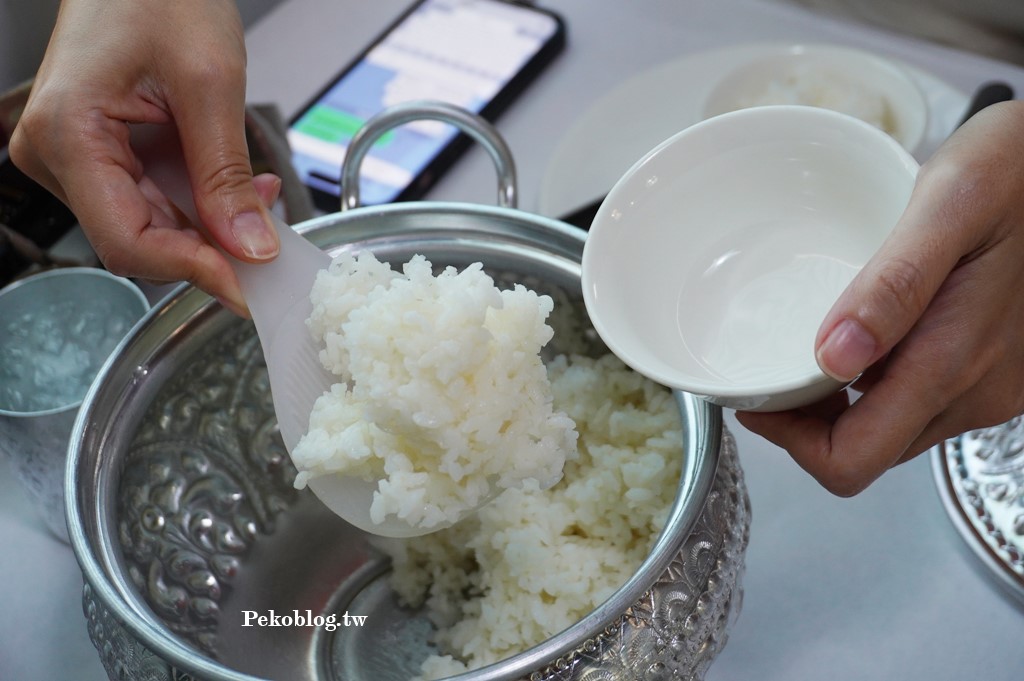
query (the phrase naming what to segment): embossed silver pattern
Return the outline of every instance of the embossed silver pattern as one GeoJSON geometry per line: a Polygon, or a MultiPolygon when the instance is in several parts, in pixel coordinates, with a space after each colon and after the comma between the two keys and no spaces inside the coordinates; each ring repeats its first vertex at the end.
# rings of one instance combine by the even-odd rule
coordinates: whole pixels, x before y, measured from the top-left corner
{"type": "Polygon", "coordinates": [[[193,676],[179,672],[144,646],[139,640],[132,636],[114,616],[95,597],[92,589],[87,583],[83,590],[83,609],[90,639],[100,656],[101,663],[111,681],[200,681],[193,676]]]}
{"type": "MultiPolygon", "coordinates": [[[[216,633],[222,598],[241,569],[252,544],[274,530],[274,518],[294,503],[298,493],[290,486],[295,473],[275,432],[266,371],[255,335],[249,325],[240,325],[213,347],[206,361],[192,365],[173,380],[150,409],[128,453],[119,496],[119,533],[130,576],[154,612],[170,629],[216,659],[218,655],[216,633]]],[[[700,681],[727,640],[728,629],[741,609],[743,558],[749,535],[749,504],[731,435],[726,432],[715,484],[685,544],[650,590],[600,636],[590,639],[529,677],[530,681],[577,681],[682,679],[700,681]]],[[[87,585],[84,598],[89,631],[111,679],[154,681],[197,678],[182,674],[141,645],[96,601],[87,585]]]]}
{"type": "Polygon", "coordinates": [[[698,521],[679,552],[650,590],[600,636],[587,641],[569,655],[560,658],[543,670],[531,675],[526,681],[701,681],[727,640],[729,629],[741,610],[745,550],[749,540],[750,507],[733,437],[725,430],[722,454],[714,486],[705,503],[698,521]]]}
{"type": "Polygon", "coordinates": [[[216,655],[216,628],[221,599],[242,566],[242,559],[259,535],[273,533],[275,517],[295,502],[297,492],[292,485],[296,474],[276,430],[266,370],[256,336],[250,326],[242,325],[224,338],[205,361],[190,368],[169,385],[164,398],[152,407],[128,453],[119,496],[119,536],[131,578],[154,610],[170,628],[206,652],[216,655]]]}
{"type": "Polygon", "coordinates": [[[951,518],[970,548],[989,569],[996,580],[1009,594],[1024,603],[1024,416],[1019,416],[1001,425],[972,431],[946,441],[932,450],[932,464],[937,484],[951,518]]]}
{"type": "MultiPolygon", "coordinates": [[[[242,628],[241,611],[312,607],[314,614],[340,612],[373,587],[380,588],[386,565],[365,537],[326,511],[310,493],[291,490],[293,471],[277,436],[263,361],[251,324],[240,322],[196,290],[183,289],[163,303],[122,352],[90,397],[72,449],[68,493],[72,542],[88,584],[85,602],[92,636],[111,678],[202,679],[216,681],[267,678],[314,681],[336,678],[325,659],[332,648],[357,654],[375,641],[329,639],[320,630],[242,628]]],[[[672,678],[699,681],[726,640],[741,603],[743,563],[749,529],[749,503],[730,435],[722,435],[720,410],[691,396],[676,394],[687,425],[684,473],[669,527],[631,581],[584,621],[520,656],[463,678],[482,680],[592,681],[672,678]]],[[[498,279],[525,281],[551,295],[570,313],[556,321],[556,351],[600,352],[579,295],[579,256],[584,235],[552,221],[525,222],[516,211],[397,205],[377,208],[369,221],[355,211],[312,221],[310,238],[345,248],[372,247],[381,258],[402,263],[418,251],[436,263],[460,267],[480,259],[498,279]]],[[[363,665],[350,679],[398,680],[389,648],[382,666],[363,665]]]]}

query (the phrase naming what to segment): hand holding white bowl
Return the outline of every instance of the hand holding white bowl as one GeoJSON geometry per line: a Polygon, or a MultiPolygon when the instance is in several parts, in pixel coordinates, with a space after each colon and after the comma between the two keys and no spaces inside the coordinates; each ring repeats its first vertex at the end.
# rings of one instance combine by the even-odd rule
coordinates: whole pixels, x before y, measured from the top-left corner
{"type": "Polygon", "coordinates": [[[1024,225],[1024,101],[994,104],[973,117],[923,166],[910,203],[889,240],[844,293],[823,322],[816,344],[819,361],[832,373],[847,379],[865,373],[853,386],[863,393],[852,405],[843,394],[811,409],[774,414],[737,414],[742,424],[788,450],[795,460],[829,490],[844,497],[859,492],[892,466],[907,461],[939,442],[971,429],[999,424],[1024,412],[1024,351],[1024,225]]]}
{"type": "Polygon", "coordinates": [[[610,349],[636,370],[665,385],[699,395],[724,407],[775,412],[809,404],[839,390],[844,384],[820,370],[814,355],[814,337],[823,317],[856,273],[882,244],[908,202],[918,165],[894,139],[863,121],[829,110],[800,106],[770,106],[735,111],[695,124],[666,141],[633,166],[608,194],[590,230],[583,256],[583,295],[595,327],[610,349]]]}

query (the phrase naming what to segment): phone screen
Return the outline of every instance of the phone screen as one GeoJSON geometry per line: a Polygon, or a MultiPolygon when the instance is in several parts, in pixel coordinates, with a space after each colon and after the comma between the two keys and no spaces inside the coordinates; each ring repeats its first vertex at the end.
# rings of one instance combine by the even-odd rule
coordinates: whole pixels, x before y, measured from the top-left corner
{"type": "MultiPolygon", "coordinates": [[[[326,199],[332,211],[338,208],[340,170],[349,141],[366,120],[387,106],[413,100],[429,99],[445,101],[492,119],[541,67],[560,50],[564,41],[562,21],[554,14],[531,7],[494,0],[424,0],[414,6],[291,122],[288,133],[294,166],[322,207],[326,199]]],[[[360,166],[360,195],[362,204],[377,204],[416,197],[435,179],[428,171],[440,171],[458,152],[451,145],[460,134],[453,126],[437,121],[418,121],[393,129],[381,137],[360,166]]]]}

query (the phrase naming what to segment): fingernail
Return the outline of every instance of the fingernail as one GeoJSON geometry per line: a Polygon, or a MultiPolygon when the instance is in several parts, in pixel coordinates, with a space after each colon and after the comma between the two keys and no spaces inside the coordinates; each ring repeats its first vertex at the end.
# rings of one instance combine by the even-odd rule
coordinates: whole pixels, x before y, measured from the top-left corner
{"type": "Polygon", "coordinates": [[[851,381],[864,371],[872,360],[877,349],[877,345],[873,337],[857,321],[846,319],[839,323],[826,338],[817,351],[817,362],[824,372],[840,381],[851,381]]]}
{"type": "Polygon", "coordinates": [[[271,227],[267,224],[259,212],[245,212],[236,215],[232,224],[232,232],[242,250],[248,257],[259,260],[269,259],[277,255],[279,247],[276,235],[271,231],[271,227]]]}

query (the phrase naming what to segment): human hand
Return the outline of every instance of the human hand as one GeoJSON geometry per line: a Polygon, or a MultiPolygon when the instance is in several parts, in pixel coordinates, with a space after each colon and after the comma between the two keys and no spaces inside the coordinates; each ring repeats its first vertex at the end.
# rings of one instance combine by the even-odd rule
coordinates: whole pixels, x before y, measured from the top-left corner
{"type": "Polygon", "coordinates": [[[216,297],[239,315],[247,312],[231,267],[214,243],[236,258],[255,263],[275,258],[279,245],[259,193],[277,195],[271,178],[254,185],[245,138],[244,121],[246,55],[241,20],[232,0],[63,0],[55,29],[26,107],[9,145],[12,161],[71,208],[105,267],[117,274],[159,281],[187,280],[216,297]],[[130,139],[134,122],[173,126],[180,141],[199,224],[193,224],[153,181],[130,139]]]}
{"type": "Polygon", "coordinates": [[[843,293],[821,325],[816,342],[816,356],[823,371],[845,382],[860,377],[852,387],[862,394],[852,404],[844,391],[808,409],[776,413],[737,413],[742,425],[789,451],[794,460],[835,495],[850,496],[860,492],[891,467],[908,460],[945,439],[969,430],[1003,423],[1024,411],[1024,101],[995,104],[972,117],[923,165],[907,209],[888,240],[843,293]]]}

